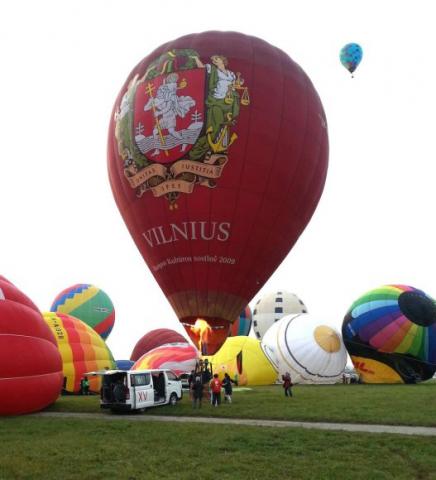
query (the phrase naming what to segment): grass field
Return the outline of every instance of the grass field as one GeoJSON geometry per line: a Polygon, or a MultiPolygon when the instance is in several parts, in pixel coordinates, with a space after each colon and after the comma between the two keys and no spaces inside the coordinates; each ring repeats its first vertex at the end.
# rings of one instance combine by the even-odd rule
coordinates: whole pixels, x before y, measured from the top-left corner
{"type": "MultiPolygon", "coordinates": [[[[320,386],[299,386],[293,387],[294,398],[285,398],[281,386],[255,387],[251,390],[235,391],[232,405],[223,405],[219,408],[213,408],[205,401],[202,409],[193,411],[187,395],[176,407],[167,406],[149,409],[150,413],[170,415],[185,415],[245,418],[279,419],[290,420],[403,425],[436,426],[436,383],[427,383],[415,385],[342,385],[320,386]]],[[[49,410],[56,411],[100,412],[98,396],[82,397],[67,396],[59,399],[49,410]]]]}
{"type": "MultiPolygon", "coordinates": [[[[297,429],[208,424],[137,422],[128,417],[115,422],[106,420],[110,413],[100,412],[98,396],[60,398],[48,411],[97,412],[97,419],[49,418],[25,416],[0,419],[0,479],[123,479],[130,480],[153,479],[232,479],[356,479],[436,479],[436,438],[379,434],[352,433],[297,429]]],[[[195,415],[219,417],[264,418],[299,420],[317,420],[420,425],[435,425],[436,383],[408,386],[297,386],[291,399],[284,397],[281,387],[260,387],[234,393],[234,404],[214,408],[205,403],[200,411],[193,411],[187,397],[177,406],[153,408],[141,415],[195,415]]]]}

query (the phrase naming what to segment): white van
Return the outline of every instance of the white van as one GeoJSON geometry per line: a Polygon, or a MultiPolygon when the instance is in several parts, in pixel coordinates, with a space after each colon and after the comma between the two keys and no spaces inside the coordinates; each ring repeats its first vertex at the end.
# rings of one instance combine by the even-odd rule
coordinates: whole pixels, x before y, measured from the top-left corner
{"type": "Polygon", "coordinates": [[[101,397],[100,407],[106,409],[110,409],[113,411],[123,411],[144,410],[151,407],[168,404],[174,405],[183,397],[181,382],[175,373],[167,369],[158,369],[154,370],[132,370],[128,371],[118,370],[110,370],[94,372],[89,372],[88,375],[99,375],[102,377],[101,397]]]}

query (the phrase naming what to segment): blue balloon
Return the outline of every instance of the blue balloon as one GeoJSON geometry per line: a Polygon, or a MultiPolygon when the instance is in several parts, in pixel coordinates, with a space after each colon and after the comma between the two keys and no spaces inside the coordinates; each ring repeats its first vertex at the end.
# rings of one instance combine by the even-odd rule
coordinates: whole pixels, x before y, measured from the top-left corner
{"type": "Polygon", "coordinates": [[[363,53],[361,46],[355,43],[349,43],[342,48],[340,52],[340,60],[343,66],[351,73],[355,71],[362,59],[363,53]]]}
{"type": "Polygon", "coordinates": [[[116,360],[116,368],[119,370],[130,370],[134,363],[133,361],[129,360],[116,360]]]}

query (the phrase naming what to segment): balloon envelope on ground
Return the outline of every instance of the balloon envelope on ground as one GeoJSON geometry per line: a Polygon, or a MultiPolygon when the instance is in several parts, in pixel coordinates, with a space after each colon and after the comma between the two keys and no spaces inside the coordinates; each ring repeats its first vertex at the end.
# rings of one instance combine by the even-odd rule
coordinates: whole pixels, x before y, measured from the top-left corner
{"type": "Polygon", "coordinates": [[[56,296],[49,311],[68,314],[81,320],[95,330],[103,339],[107,339],[114,325],[115,319],[115,312],[113,304],[108,295],[102,289],[90,284],[76,284],[64,290],[56,296]]]}
{"type": "Polygon", "coordinates": [[[280,376],[288,372],[292,375],[292,383],[315,383],[332,384],[340,380],[347,361],[347,353],[339,333],[334,328],[323,321],[309,314],[295,314],[284,317],[270,327],[264,336],[261,344],[263,350],[274,365],[280,376]]]}
{"type": "Polygon", "coordinates": [[[363,294],[352,304],[343,321],[342,331],[345,345],[361,380],[366,383],[414,383],[430,379],[436,371],[436,304],[433,298],[422,291],[410,286],[402,285],[386,285],[363,294]]]}
{"type": "Polygon", "coordinates": [[[147,352],[138,361],[137,360],[132,368],[133,370],[156,369],[169,369],[173,371],[178,375],[190,372],[195,369],[199,356],[197,349],[188,343],[175,343],[173,344],[165,344],[147,352]]]}
{"type": "Polygon", "coordinates": [[[261,349],[260,342],[256,339],[245,336],[229,337],[216,355],[204,357],[212,364],[213,373],[218,373],[221,379],[224,377],[224,373],[228,373],[232,379],[236,379],[239,386],[250,385],[269,385],[274,383],[277,377],[277,373],[273,366],[261,349]]]}
{"type": "Polygon", "coordinates": [[[300,298],[295,294],[285,291],[277,291],[265,295],[257,301],[253,313],[253,329],[257,338],[261,340],[268,329],[276,322],[285,316],[290,314],[307,313],[307,308],[300,298]]]}
{"type": "MultiPolygon", "coordinates": [[[[80,390],[80,381],[86,372],[115,368],[115,362],[109,349],[104,341],[97,332],[82,321],[69,315],[58,312],[44,312],[43,316],[46,323],[50,328],[56,339],[58,348],[63,361],[63,376],[66,377],[66,383],[64,389],[68,392],[77,394],[80,390]]],[[[90,391],[99,393],[100,389],[101,381],[99,377],[89,377],[90,387],[90,391]]]]}
{"type": "Polygon", "coordinates": [[[136,361],[142,356],[151,350],[162,345],[172,343],[188,343],[186,339],[179,333],[171,329],[161,328],[159,329],[155,329],[151,331],[146,334],[138,341],[133,350],[131,356],[131,360],[136,361]]]}
{"type": "Polygon", "coordinates": [[[108,137],[108,168],[110,181],[116,202],[135,243],[191,339],[204,355],[216,353],[227,337],[231,324],[288,254],[313,214],[322,192],[327,170],[328,146],[326,119],[320,99],[307,75],[288,55],[263,40],[234,32],[213,31],[185,36],[160,46],[134,68],[123,86],[115,103],[108,137]]]}
{"type": "Polygon", "coordinates": [[[41,410],[55,401],[61,392],[63,379],[62,368],[62,361],[54,337],[44,321],[40,312],[31,300],[6,279],[0,275],[0,415],[18,415],[41,410]]]}

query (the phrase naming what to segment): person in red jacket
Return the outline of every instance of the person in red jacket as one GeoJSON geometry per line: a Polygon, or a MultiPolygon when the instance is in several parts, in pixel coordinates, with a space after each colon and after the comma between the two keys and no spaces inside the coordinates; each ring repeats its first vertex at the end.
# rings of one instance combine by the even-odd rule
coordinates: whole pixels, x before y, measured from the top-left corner
{"type": "Polygon", "coordinates": [[[214,374],[212,379],[210,383],[210,387],[212,394],[212,405],[216,407],[221,403],[221,390],[222,386],[221,382],[218,377],[218,374],[214,374]]]}

